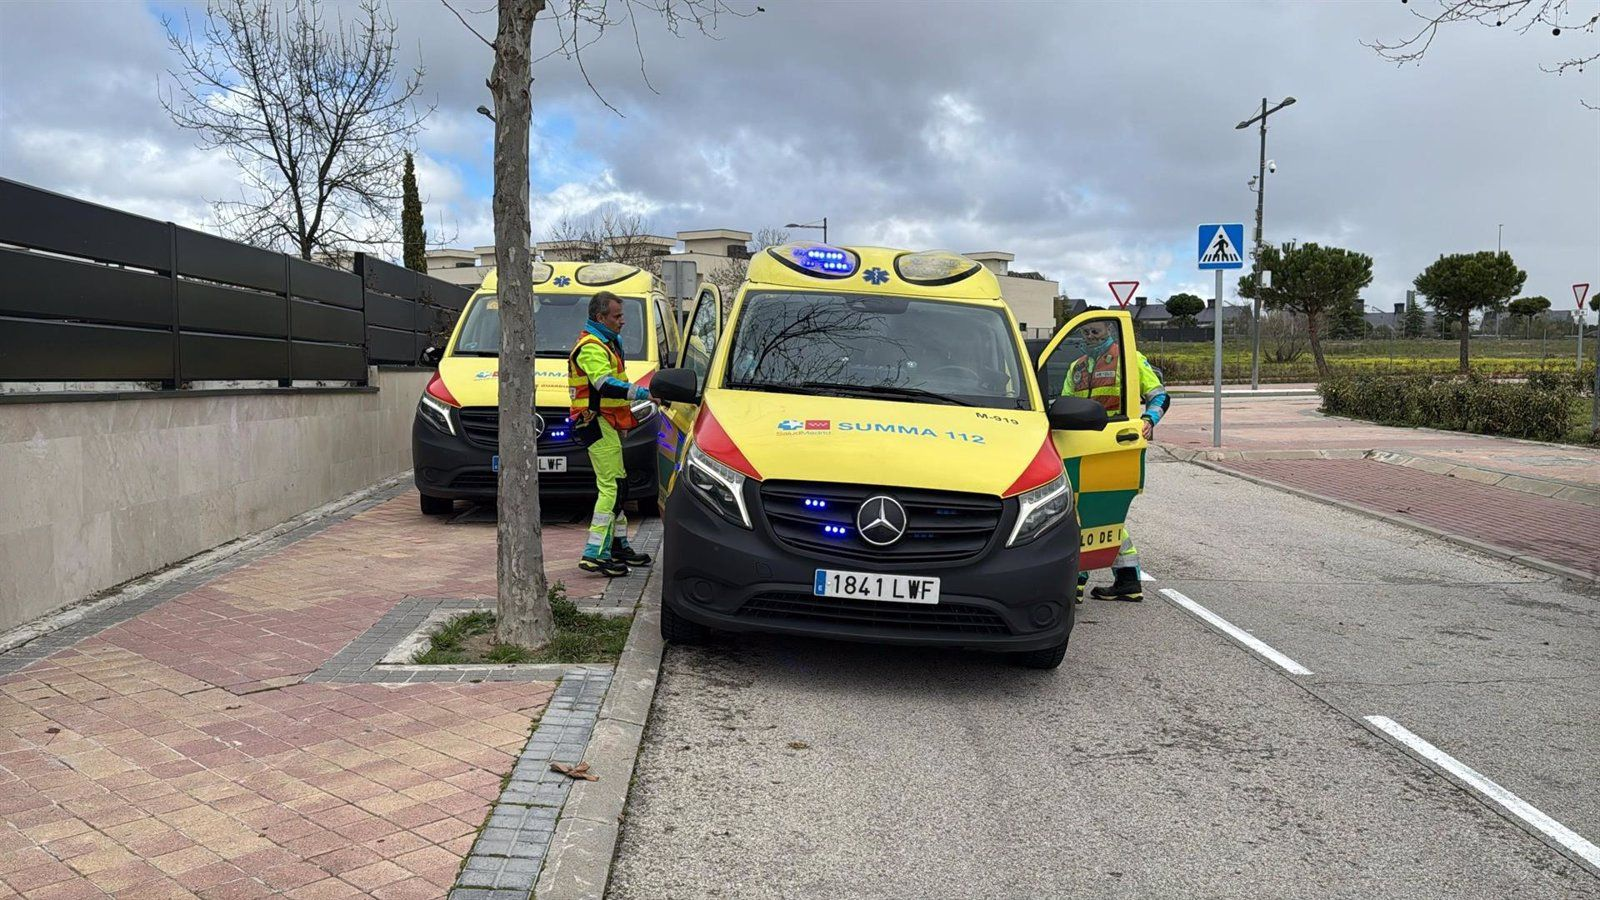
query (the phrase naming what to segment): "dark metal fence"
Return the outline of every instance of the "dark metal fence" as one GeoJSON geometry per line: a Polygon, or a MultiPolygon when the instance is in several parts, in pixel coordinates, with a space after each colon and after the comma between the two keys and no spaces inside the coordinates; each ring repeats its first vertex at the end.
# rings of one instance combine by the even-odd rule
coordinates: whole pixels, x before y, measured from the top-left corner
{"type": "Polygon", "coordinates": [[[443,319],[453,322],[471,291],[358,253],[351,273],[78,200],[0,178],[0,381],[158,381],[169,387],[196,380],[366,381],[367,364],[414,364],[443,319]]]}

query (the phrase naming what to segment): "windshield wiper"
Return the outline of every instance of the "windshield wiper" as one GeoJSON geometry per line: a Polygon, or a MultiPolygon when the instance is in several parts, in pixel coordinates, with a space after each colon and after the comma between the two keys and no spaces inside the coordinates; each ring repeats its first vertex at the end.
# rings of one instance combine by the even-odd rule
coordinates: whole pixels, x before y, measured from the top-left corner
{"type": "Polygon", "coordinates": [[[818,396],[826,396],[828,392],[815,386],[749,381],[729,381],[726,387],[734,389],[750,390],[818,396]]]}
{"type": "Polygon", "coordinates": [[[498,357],[498,351],[488,350],[469,350],[457,349],[452,354],[453,356],[474,357],[498,357]]]}
{"type": "Polygon", "coordinates": [[[912,387],[885,385],[859,385],[814,381],[801,382],[801,387],[849,393],[930,400],[951,405],[972,406],[973,404],[947,395],[912,387]]]}

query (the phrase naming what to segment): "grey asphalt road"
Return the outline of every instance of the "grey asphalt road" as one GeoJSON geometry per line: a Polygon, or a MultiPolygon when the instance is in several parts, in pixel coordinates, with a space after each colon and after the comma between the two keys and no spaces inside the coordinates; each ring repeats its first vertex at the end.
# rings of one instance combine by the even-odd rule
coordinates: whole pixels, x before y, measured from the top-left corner
{"type": "Polygon", "coordinates": [[[1408,531],[1184,464],[1155,462],[1133,518],[1147,567],[1158,577],[1145,603],[1084,605],[1067,662],[1055,673],[1024,672],[982,655],[747,637],[699,650],[670,647],[629,803],[610,891],[611,898],[782,897],[940,898],[1143,897],[1600,897],[1600,880],[1463,789],[1361,725],[1362,715],[1387,715],[1591,839],[1600,839],[1600,709],[1597,704],[1600,597],[1408,531]],[[1178,589],[1313,670],[1310,676],[1289,677],[1154,593],[1159,586],[1178,589]]]}

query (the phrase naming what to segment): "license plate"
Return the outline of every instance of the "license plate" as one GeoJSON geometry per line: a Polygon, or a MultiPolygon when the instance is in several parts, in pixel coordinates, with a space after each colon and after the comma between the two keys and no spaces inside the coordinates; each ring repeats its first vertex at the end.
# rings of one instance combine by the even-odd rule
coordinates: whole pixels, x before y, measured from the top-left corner
{"type": "Polygon", "coordinates": [[[815,571],[814,592],[815,596],[926,604],[938,604],[941,579],[934,577],[903,576],[819,569],[815,571]]]}
{"type": "MultiPolygon", "coordinates": [[[[536,469],[540,472],[556,472],[563,473],[567,471],[567,458],[559,456],[539,456],[536,469]]],[[[492,456],[492,471],[497,473],[500,469],[500,463],[499,456],[492,456]]]]}

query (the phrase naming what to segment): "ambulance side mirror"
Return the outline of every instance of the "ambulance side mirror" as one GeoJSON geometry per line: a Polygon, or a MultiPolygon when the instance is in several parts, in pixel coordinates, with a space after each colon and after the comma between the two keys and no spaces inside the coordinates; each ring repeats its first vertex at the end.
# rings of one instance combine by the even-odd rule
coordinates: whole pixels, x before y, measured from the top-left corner
{"type": "Polygon", "coordinates": [[[1090,399],[1075,397],[1061,397],[1051,403],[1048,413],[1048,418],[1051,429],[1056,430],[1081,431],[1099,431],[1105,428],[1109,421],[1106,408],[1101,404],[1090,399]]]}
{"type": "Polygon", "coordinates": [[[423,366],[432,367],[436,367],[442,358],[443,352],[443,347],[430,346],[424,349],[420,355],[420,362],[423,366]]]}
{"type": "Polygon", "coordinates": [[[650,393],[653,397],[670,402],[698,403],[700,399],[700,392],[697,372],[688,368],[665,368],[657,371],[649,384],[650,393]]]}

